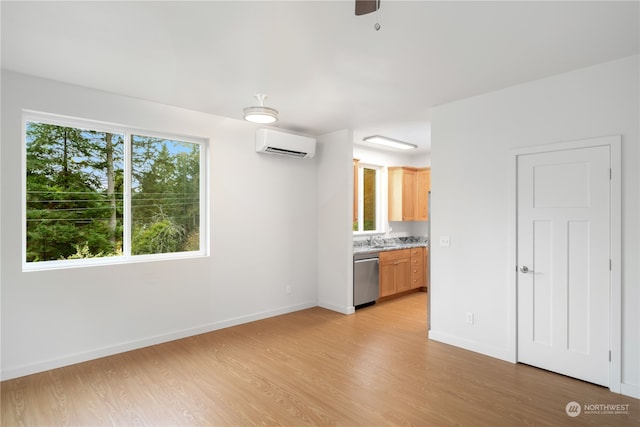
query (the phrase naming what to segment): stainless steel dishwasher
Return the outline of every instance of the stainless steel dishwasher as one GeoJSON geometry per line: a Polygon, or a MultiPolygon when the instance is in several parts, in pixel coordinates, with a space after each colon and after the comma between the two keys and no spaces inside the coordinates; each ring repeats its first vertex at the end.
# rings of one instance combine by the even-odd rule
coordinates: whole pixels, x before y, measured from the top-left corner
{"type": "Polygon", "coordinates": [[[378,253],[354,254],[353,283],[353,295],[354,305],[356,309],[375,303],[379,296],[379,268],[378,253]]]}

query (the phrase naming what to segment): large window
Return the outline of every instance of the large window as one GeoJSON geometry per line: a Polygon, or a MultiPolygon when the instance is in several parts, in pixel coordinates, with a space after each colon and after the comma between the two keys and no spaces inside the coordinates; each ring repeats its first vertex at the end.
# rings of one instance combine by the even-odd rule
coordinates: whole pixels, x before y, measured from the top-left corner
{"type": "Polygon", "coordinates": [[[356,180],[357,184],[357,213],[353,225],[353,232],[380,232],[381,224],[381,210],[380,206],[381,202],[380,167],[361,164],[357,164],[357,176],[356,180]]]}
{"type": "Polygon", "coordinates": [[[204,189],[204,141],[187,138],[169,137],[90,122],[62,119],[45,115],[26,113],[24,119],[25,159],[24,187],[25,191],[24,264],[26,269],[52,268],[95,263],[119,262],[147,258],[183,257],[204,254],[205,241],[203,237],[205,196],[204,189]]]}

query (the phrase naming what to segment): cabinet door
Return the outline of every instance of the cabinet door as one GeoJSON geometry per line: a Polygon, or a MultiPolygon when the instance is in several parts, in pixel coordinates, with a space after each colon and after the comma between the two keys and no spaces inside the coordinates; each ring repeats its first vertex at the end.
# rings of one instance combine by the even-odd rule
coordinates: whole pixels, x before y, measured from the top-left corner
{"type": "Polygon", "coordinates": [[[430,169],[419,169],[417,172],[417,208],[416,221],[428,221],[428,196],[430,189],[430,169]]]}
{"type": "Polygon", "coordinates": [[[417,192],[416,183],[417,174],[415,170],[408,169],[404,169],[403,173],[402,192],[403,196],[402,205],[402,217],[403,221],[416,221],[416,196],[417,192]]]}
{"type": "Polygon", "coordinates": [[[388,221],[402,221],[403,211],[402,213],[403,199],[403,193],[402,189],[403,185],[403,173],[402,168],[394,167],[390,167],[388,170],[388,185],[387,189],[388,205],[388,221]]]}
{"type": "Polygon", "coordinates": [[[406,167],[388,167],[388,189],[387,193],[388,199],[388,221],[415,221],[417,217],[417,169],[406,167]]]}
{"type": "Polygon", "coordinates": [[[404,258],[397,261],[396,267],[396,293],[404,291],[411,289],[411,267],[410,258],[404,258]]]}
{"type": "Polygon", "coordinates": [[[392,295],[396,292],[395,286],[395,282],[396,270],[395,259],[390,261],[380,262],[379,267],[379,275],[380,297],[392,295]]]}

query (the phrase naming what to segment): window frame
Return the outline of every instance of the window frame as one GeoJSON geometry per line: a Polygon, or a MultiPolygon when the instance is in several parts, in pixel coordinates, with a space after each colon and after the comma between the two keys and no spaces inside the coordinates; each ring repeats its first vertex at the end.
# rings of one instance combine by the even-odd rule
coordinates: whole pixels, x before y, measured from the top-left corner
{"type": "Polygon", "coordinates": [[[21,244],[22,268],[24,272],[106,265],[128,264],[143,262],[204,257],[209,255],[209,193],[208,189],[209,165],[209,139],[205,138],[152,130],[60,115],[23,109],[21,121],[21,221],[22,235],[21,244]],[[124,150],[123,163],[124,172],[123,219],[123,254],[119,256],[108,256],[96,258],[27,262],[27,182],[26,178],[27,166],[27,122],[34,122],[58,126],[71,127],[123,135],[124,150]],[[132,135],[166,139],[199,145],[200,154],[199,165],[199,250],[193,251],[135,255],[131,254],[132,188],[132,135]]]}
{"type": "Polygon", "coordinates": [[[383,189],[382,185],[383,179],[384,166],[371,164],[362,162],[358,162],[357,170],[358,178],[358,185],[357,194],[354,195],[358,202],[358,216],[357,214],[358,230],[353,231],[353,236],[359,236],[380,234],[384,233],[382,228],[383,224],[383,220],[382,216],[383,212],[383,208],[382,204],[383,200],[383,189]],[[364,169],[372,169],[376,171],[376,176],[375,180],[376,186],[376,200],[375,204],[376,208],[376,225],[375,230],[363,230],[364,224],[364,169]]]}

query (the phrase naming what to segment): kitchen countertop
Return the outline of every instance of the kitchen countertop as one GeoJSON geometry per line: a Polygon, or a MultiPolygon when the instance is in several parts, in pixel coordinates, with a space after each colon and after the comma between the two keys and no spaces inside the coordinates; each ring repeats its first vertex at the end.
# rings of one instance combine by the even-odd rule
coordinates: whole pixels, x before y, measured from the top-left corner
{"type": "Polygon", "coordinates": [[[374,242],[373,244],[368,241],[362,241],[354,242],[353,253],[356,254],[372,253],[396,250],[408,249],[418,247],[428,247],[429,245],[428,239],[421,237],[410,237],[406,238],[382,239],[374,242]]]}

